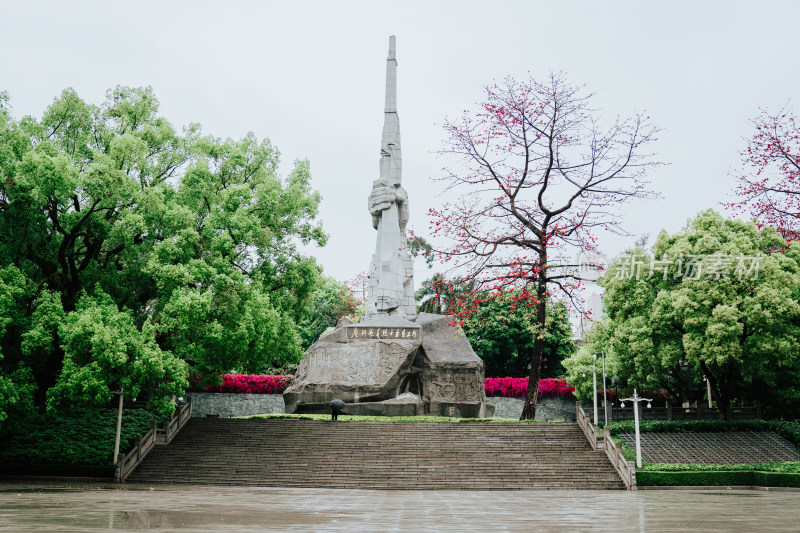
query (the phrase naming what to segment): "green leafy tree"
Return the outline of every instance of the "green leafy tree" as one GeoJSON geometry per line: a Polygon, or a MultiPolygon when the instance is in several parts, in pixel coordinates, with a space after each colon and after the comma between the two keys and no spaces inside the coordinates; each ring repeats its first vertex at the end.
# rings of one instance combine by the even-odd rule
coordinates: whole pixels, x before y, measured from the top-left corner
{"type": "Polygon", "coordinates": [[[353,290],[349,286],[328,276],[322,278],[319,286],[311,295],[312,301],[311,305],[312,310],[301,324],[301,330],[302,350],[306,349],[316,342],[327,330],[334,327],[339,320],[344,317],[354,317],[358,314],[361,303],[356,297],[353,290]]]}
{"type": "Polygon", "coordinates": [[[172,396],[181,394],[188,385],[188,368],[187,363],[169,351],[161,350],[156,343],[153,328],[148,324],[142,329],[137,328],[130,313],[119,310],[111,298],[97,289],[93,295],[84,295],[78,300],[75,310],[67,315],[65,322],[58,327],[64,353],[63,369],[55,386],[48,391],[48,411],[57,411],[59,407],[83,407],[93,411],[105,407],[113,391],[122,390],[127,398],[132,399],[144,394],[148,397],[150,409],[165,414],[172,411],[172,396]]]}
{"type": "Polygon", "coordinates": [[[462,299],[461,295],[472,290],[472,286],[469,282],[462,280],[448,280],[440,273],[436,273],[430,278],[423,281],[415,294],[415,298],[418,312],[423,312],[435,314],[446,313],[449,307],[449,303],[458,301],[462,299]]]}
{"type": "Polygon", "coordinates": [[[611,388],[611,377],[620,375],[620,364],[619,359],[610,345],[608,338],[608,324],[604,322],[595,325],[588,336],[573,353],[562,361],[563,368],[565,369],[567,382],[575,388],[575,394],[578,399],[592,399],[593,381],[592,369],[596,368],[598,383],[598,394],[602,394],[602,361],[599,357],[595,360],[594,356],[603,352],[605,360],[605,365],[607,377],[606,386],[611,388]]]}
{"type": "MultiPolygon", "coordinates": [[[[441,313],[444,306],[444,313],[454,316],[454,320],[462,327],[477,355],[485,362],[485,376],[505,376],[524,377],[528,375],[531,353],[539,330],[535,320],[535,306],[516,291],[503,293],[491,291],[476,291],[473,282],[464,280],[448,281],[439,273],[422,283],[416,294],[420,312],[441,313]]],[[[552,303],[548,303],[548,313],[545,327],[541,337],[544,346],[541,367],[543,379],[562,375],[561,361],[573,353],[572,331],[566,306],[562,303],[552,303]]]]}
{"type": "Polygon", "coordinates": [[[758,228],[754,222],[728,220],[709,210],[689,223],[684,230],[674,235],[661,232],[651,254],[638,248],[615,262],[600,282],[605,288],[605,308],[609,323],[609,340],[619,359],[620,371],[642,388],[663,388],[678,396],[687,381],[697,388],[702,387],[702,376],[710,382],[712,397],[717,404],[722,418],[728,418],[733,399],[782,395],[785,399],[798,400],[797,388],[784,385],[798,375],[797,345],[800,340],[800,266],[797,261],[800,248],[796,242],[789,246],[773,228],[758,228]]]}
{"type": "Polygon", "coordinates": [[[22,366],[8,374],[0,373],[0,434],[13,429],[19,423],[35,413],[34,396],[36,385],[32,374],[29,368],[22,366]]]}
{"type": "MultiPolygon", "coordinates": [[[[318,283],[320,269],[314,260],[298,253],[299,244],[325,244],[326,238],[317,219],[320,196],[310,188],[309,162],[298,160],[285,178],[278,175],[279,153],[267,140],[258,141],[251,133],[238,141],[202,135],[199,125],[192,125],[179,132],[158,112],[158,102],[150,88],[116,87],[99,107],[83,101],[72,88],[64,91],[46,110],[40,120],[11,118],[7,95],[0,93],[0,268],[12,277],[9,304],[0,318],[7,326],[0,333],[1,372],[6,377],[23,365],[34,373],[40,403],[49,389],[53,407],[65,400],[96,406],[101,392],[123,383],[123,377],[98,377],[81,393],[76,381],[84,365],[94,377],[96,368],[113,369],[95,361],[94,341],[75,344],[63,337],[78,317],[102,317],[105,330],[132,336],[128,348],[117,350],[133,361],[178,357],[188,365],[191,372],[209,377],[233,370],[257,370],[266,365],[299,360],[301,354],[297,325],[310,310],[309,297],[318,283]],[[121,317],[110,318],[109,297],[121,317]],[[151,335],[158,346],[149,345],[151,335]]],[[[165,393],[176,390],[141,374],[125,389],[165,393]]],[[[178,375],[164,369],[167,381],[178,375]]],[[[119,372],[131,370],[120,362],[119,372]]]]}
{"type": "MultiPolygon", "coordinates": [[[[0,431],[7,429],[8,419],[21,419],[33,412],[33,401],[36,388],[30,368],[22,364],[14,365],[3,364],[2,344],[0,344],[0,431]]],[[[17,268],[11,266],[0,269],[0,339],[6,340],[8,335],[13,334],[14,326],[23,320],[25,312],[21,305],[30,290],[26,285],[24,277],[17,268]]]]}
{"type": "MultiPolygon", "coordinates": [[[[530,354],[539,331],[535,321],[535,311],[533,307],[514,298],[514,294],[504,294],[482,300],[476,312],[463,319],[463,328],[474,350],[484,362],[486,376],[511,377],[525,377],[529,374],[530,354]]],[[[543,347],[541,366],[541,378],[551,378],[559,376],[563,373],[562,361],[573,353],[572,330],[569,321],[567,307],[562,303],[549,303],[546,324],[542,335],[543,347]]]]}

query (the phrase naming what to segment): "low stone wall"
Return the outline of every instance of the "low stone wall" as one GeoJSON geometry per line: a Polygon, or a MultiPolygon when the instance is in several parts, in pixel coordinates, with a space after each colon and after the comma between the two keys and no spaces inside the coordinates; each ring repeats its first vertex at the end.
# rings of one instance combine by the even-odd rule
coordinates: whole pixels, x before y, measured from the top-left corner
{"type": "Polygon", "coordinates": [[[218,415],[223,418],[261,414],[284,413],[285,407],[282,394],[256,394],[222,393],[190,392],[185,395],[192,398],[192,417],[204,417],[208,415],[218,415]]]}
{"type": "MultiPolygon", "coordinates": [[[[537,403],[536,416],[536,420],[555,420],[562,419],[568,421],[574,420],[576,414],[575,409],[575,399],[547,398],[540,398],[537,403]]],[[[494,417],[498,418],[519,419],[523,408],[524,400],[517,398],[491,397],[487,399],[488,403],[495,405],[495,410],[494,417]]]]}
{"type": "MultiPolygon", "coordinates": [[[[262,414],[278,414],[286,412],[282,394],[251,394],[191,392],[185,395],[192,398],[192,417],[204,417],[208,415],[218,415],[224,418],[262,414]]],[[[563,419],[569,421],[573,420],[575,416],[575,401],[570,399],[546,398],[538,401],[537,406],[536,419],[543,420],[552,420],[563,419]]],[[[495,406],[494,418],[520,419],[524,400],[516,398],[490,397],[486,401],[495,406]]]]}

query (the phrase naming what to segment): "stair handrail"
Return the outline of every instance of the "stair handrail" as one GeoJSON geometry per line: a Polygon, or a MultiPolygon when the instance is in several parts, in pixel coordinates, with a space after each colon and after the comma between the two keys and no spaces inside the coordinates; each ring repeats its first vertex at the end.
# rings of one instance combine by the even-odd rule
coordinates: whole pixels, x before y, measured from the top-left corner
{"type": "Polygon", "coordinates": [[[126,479],[156,444],[157,430],[157,424],[154,419],[151,423],[151,429],[143,436],[137,436],[135,440],[135,445],[125,456],[120,459],[115,467],[115,474],[114,481],[120,483],[126,479]]]}
{"type": "Polygon", "coordinates": [[[622,446],[611,438],[609,426],[605,426],[603,430],[603,437],[604,449],[610,461],[616,470],[628,490],[637,490],[635,463],[626,459],[622,452],[622,446]]]}
{"type": "Polygon", "coordinates": [[[634,463],[626,460],[623,456],[621,446],[616,443],[611,437],[609,427],[604,427],[602,436],[600,435],[597,427],[593,425],[589,416],[583,409],[579,400],[576,404],[576,419],[593,449],[595,450],[602,448],[625,486],[627,490],[636,490],[636,476],[634,463]]]}
{"type": "MultiPolygon", "coordinates": [[[[115,466],[114,482],[123,483],[157,443],[159,431],[157,427],[157,423],[154,419],[151,423],[151,428],[145,435],[136,437],[135,445],[124,457],[120,458],[115,466]]],[[[179,405],[168,421],[164,422],[164,443],[168,444],[186,423],[190,419],[192,407],[191,398],[187,398],[187,402],[179,405]]]]}
{"type": "Polygon", "coordinates": [[[580,401],[576,401],[576,420],[583,431],[592,448],[596,450],[602,445],[599,443],[602,437],[598,434],[598,430],[592,423],[587,413],[583,409],[580,401]]]}
{"type": "Polygon", "coordinates": [[[164,433],[163,444],[169,444],[191,417],[192,411],[192,404],[191,397],[187,397],[185,403],[180,404],[169,420],[164,422],[164,433]]]}

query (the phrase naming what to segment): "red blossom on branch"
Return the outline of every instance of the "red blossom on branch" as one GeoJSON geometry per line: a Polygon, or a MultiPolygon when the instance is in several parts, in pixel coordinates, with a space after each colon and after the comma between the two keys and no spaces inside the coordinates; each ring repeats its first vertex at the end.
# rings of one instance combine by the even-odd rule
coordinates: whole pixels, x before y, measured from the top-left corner
{"type": "Polygon", "coordinates": [[[795,116],[785,109],[781,109],[776,115],[762,109],[760,114],[752,121],[755,130],[746,147],[740,154],[744,171],[739,176],[735,193],[740,199],[736,201],[723,204],[737,214],[746,213],[756,218],[759,226],[773,226],[788,240],[800,240],[800,127],[795,116]]]}

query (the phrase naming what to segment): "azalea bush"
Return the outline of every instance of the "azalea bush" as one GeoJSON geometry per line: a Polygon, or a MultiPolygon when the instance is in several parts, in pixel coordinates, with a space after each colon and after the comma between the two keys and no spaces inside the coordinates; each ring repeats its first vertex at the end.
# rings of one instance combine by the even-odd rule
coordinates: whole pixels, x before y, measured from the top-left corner
{"type": "MultiPolygon", "coordinates": [[[[528,385],[528,378],[487,378],[485,381],[485,391],[487,396],[492,397],[501,397],[524,398],[528,385]]],[[[563,379],[540,379],[539,386],[538,398],[551,398],[574,399],[573,393],[576,390],[563,379]]]]}
{"type": "MultiPolygon", "coordinates": [[[[222,383],[218,385],[209,385],[203,388],[194,387],[189,390],[219,393],[265,394],[282,394],[291,383],[293,376],[247,375],[249,374],[227,374],[220,376],[222,383]]],[[[192,380],[195,384],[201,380],[192,380]]]]}
{"type": "MultiPolygon", "coordinates": [[[[247,375],[243,374],[226,374],[221,376],[222,383],[218,385],[198,386],[203,381],[198,377],[192,378],[190,390],[219,393],[268,394],[282,394],[291,383],[294,376],[247,375]]],[[[528,384],[528,378],[487,378],[485,382],[485,392],[488,397],[502,397],[523,398],[528,384]]],[[[574,388],[563,379],[541,379],[539,386],[539,398],[555,398],[574,399],[574,388]]]]}

